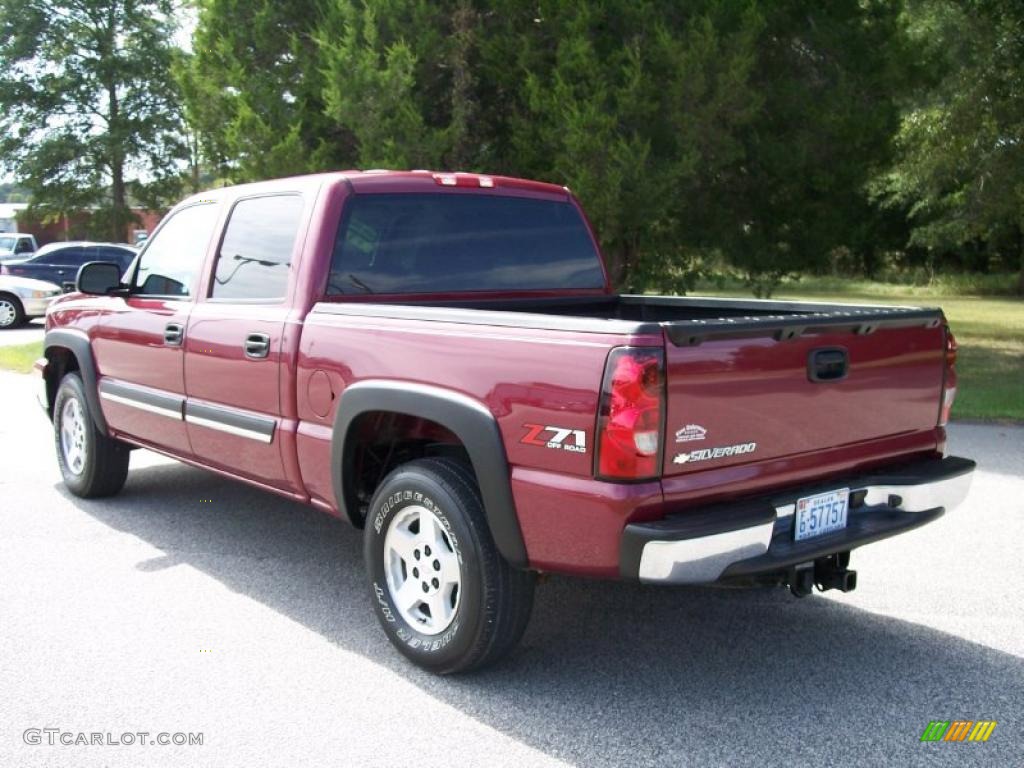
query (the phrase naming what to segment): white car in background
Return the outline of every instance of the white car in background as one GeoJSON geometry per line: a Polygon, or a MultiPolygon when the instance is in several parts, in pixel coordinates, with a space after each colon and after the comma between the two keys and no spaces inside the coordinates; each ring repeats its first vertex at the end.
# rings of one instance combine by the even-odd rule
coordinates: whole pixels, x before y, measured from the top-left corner
{"type": "Polygon", "coordinates": [[[28,278],[4,275],[0,275],[0,330],[18,327],[29,319],[45,315],[46,309],[53,300],[62,293],[61,287],[49,282],[28,278]]]}

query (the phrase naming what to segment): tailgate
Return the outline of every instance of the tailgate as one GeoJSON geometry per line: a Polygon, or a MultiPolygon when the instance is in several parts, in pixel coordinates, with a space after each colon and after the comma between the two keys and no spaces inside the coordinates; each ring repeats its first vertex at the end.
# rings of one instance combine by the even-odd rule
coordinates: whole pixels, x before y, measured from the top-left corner
{"type": "Polygon", "coordinates": [[[664,470],[666,476],[799,455],[893,435],[932,430],[937,424],[943,380],[945,331],[938,311],[932,317],[913,324],[881,325],[867,333],[827,327],[793,336],[779,331],[738,338],[710,336],[688,344],[673,342],[668,327],[666,349],[668,394],[664,470]],[[845,360],[845,371],[838,370],[845,360]]]}

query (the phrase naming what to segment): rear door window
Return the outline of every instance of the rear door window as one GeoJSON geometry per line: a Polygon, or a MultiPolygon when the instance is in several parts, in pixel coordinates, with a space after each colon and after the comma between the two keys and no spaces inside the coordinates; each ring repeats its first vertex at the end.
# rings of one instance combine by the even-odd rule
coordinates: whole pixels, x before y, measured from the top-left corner
{"type": "Polygon", "coordinates": [[[304,208],[303,198],[296,194],[281,194],[239,200],[232,209],[218,253],[211,294],[214,299],[235,300],[279,300],[286,296],[293,251],[304,208]]]}

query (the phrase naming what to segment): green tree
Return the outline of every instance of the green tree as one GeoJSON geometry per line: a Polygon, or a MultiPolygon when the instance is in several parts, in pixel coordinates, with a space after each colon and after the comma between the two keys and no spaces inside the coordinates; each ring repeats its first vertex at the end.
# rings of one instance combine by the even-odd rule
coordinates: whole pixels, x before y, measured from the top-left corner
{"type": "Polygon", "coordinates": [[[891,158],[891,140],[899,123],[898,97],[908,80],[908,56],[897,4],[875,0],[835,0],[826,4],[808,0],[782,0],[763,4],[766,25],[758,43],[753,89],[764,99],[757,118],[742,127],[743,160],[721,184],[726,194],[715,198],[716,210],[707,214],[722,221],[715,229],[728,260],[743,273],[757,295],[769,295],[783,277],[825,267],[832,250],[843,246],[869,252],[886,224],[870,206],[866,184],[891,158]]]}
{"type": "Polygon", "coordinates": [[[487,4],[458,0],[325,0],[325,11],[316,33],[326,115],[332,120],[332,133],[347,151],[345,156],[358,167],[481,169],[482,148],[490,141],[480,121],[478,63],[482,15],[487,4]]]}
{"type": "Polygon", "coordinates": [[[712,1],[685,4],[648,0],[582,4],[563,0],[525,9],[515,2],[497,3],[503,29],[490,35],[484,51],[484,68],[498,84],[485,95],[484,112],[508,116],[506,125],[498,127],[495,160],[501,169],[567,184],[580,197],[594,221],[616,284],[643,287],[654,277],[663,286],[686,288],[692,279],[696,251],[715,239],[700,221],[700,211],[710,208],[717,177],[740,160],[737,129],[754,117],[761,101],[750,85],[754,43],[762,23],[755,7],[712,1]]]}
{"type": "Polygon", "coordinates": [[[329,168],[351,155],[325,114],[318,48],[314,37],[322,17],[324,3],[319,0],[296,0],[284,4],[275,0],[199,0],[197,26],[193,36],[193,55],[175,70],[184,93],[186,114],[200,144],[203,157],[222,179],[239,182],[329,168]]]}
{"type": "Polygon", "coordinates": [[[881,225],[864,189],[867,180],[890,160],[890,142],[899,120],[894,94],[904,87],[903,70],[907,57],[896,5],[868,0],[839,0],[825,5],[807,0],[742,3],[708,0],[682,4],[658,0],[587,3],[551,0],[530,8],[508,0],[494,3],[496,22],[486,29],[482,80],[494,83],[482,91],[482,113],[509,115],[492,127],[495,165],[499,168],[566,183],[580,196],[593,218],[617,283],[637,288],[686,289],[707,259],[727,258],[759,294],[768,294],[783,276],[823,265],[835,247],[870,249],[881,225]]]}
{"type": "Polygon", "coordinates": [[[3,129],[0,152],[4,167],[31,193],[34,206],[57,215],[86,203],[98,206],[96,221],[103,221],[107,235],[122,240],[131,217],[129,194],[160,188],[171,194],[183,154],[177,92],[170,77],[174,25],[170,0],[80,0],[74,4],[39,0],[0,0],[0,125],[3,129]]]}
{"type": "Polygon", "coordinates": [[[840,247],[870,269],[878,243],[903,239],[898,217],[871,206],[864,183],[889,164],[901,99],[914,69],[898,1],[840,0],[823,5],[812,0],[697,0],[683,4],[669,0],[541,0],[527,5],[519,0],[305,0],[298,12],[265,1],[201,0],[193,57],[180,74],[190,123],[221,177],[237,180],[336,167],[448,168],[506,173],[564,183],[580,196],[594,222],[618,286],[685,290],[708,261],[727,259],[760,294],[768,294],[784,275],[823,267],[840,247]]]}
{"type": "Polygon", "coordinates": [[[411,46],[396,32],[401,18],[418,17],[418,23],[405,27],[408,32],[427,28],[423,5],[415,3],[358,3],[347,0],[336,0],[329,4],[326,16],[317,36],[324,82],[325,113],[334,121],[335,130],[351,137],[356,163],[360,168],[414,168],[435,166],[441,154],[441,134],[427,125],[424,106],[416,97],[418,59],[411,46]],[[378,7],[387,13],[379,16],[378,7]]]}
{"type": "Polygon", "coordinates": [[[993,251],[1001,249],[1011,254],[1020,271],[1018,290],[1024,295],[1024,6],[1016,0],[971,0],[965,3],[948,0],[920,0],[909,5],[912,36],[935,73],[931,86],[922,90],[906,112],[899,131],[897,161],[875,180],[874,189],[883,204],[905,210],[913,228],[909,243],[933,252],[966,248],[979,244],[993,251]]]}

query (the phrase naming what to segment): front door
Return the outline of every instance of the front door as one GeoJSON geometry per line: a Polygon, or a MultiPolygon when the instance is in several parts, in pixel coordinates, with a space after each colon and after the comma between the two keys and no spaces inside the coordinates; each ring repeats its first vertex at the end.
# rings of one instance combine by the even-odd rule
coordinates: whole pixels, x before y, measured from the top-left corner
{"type": "Polygon", "coordinates": [[[108,310],[101,320],[94,339],[100,377],[99,388],[101,405],[108,424],[115,432],[154,447],[182,454],[191,454],[184,418],[184,346],[188,323],[203,262],[217,222],[218,204],[204,203],[180,209],[169,216],[148,243],[132,276],[129,297],[122,299],[110,299],[108,310]]]}

